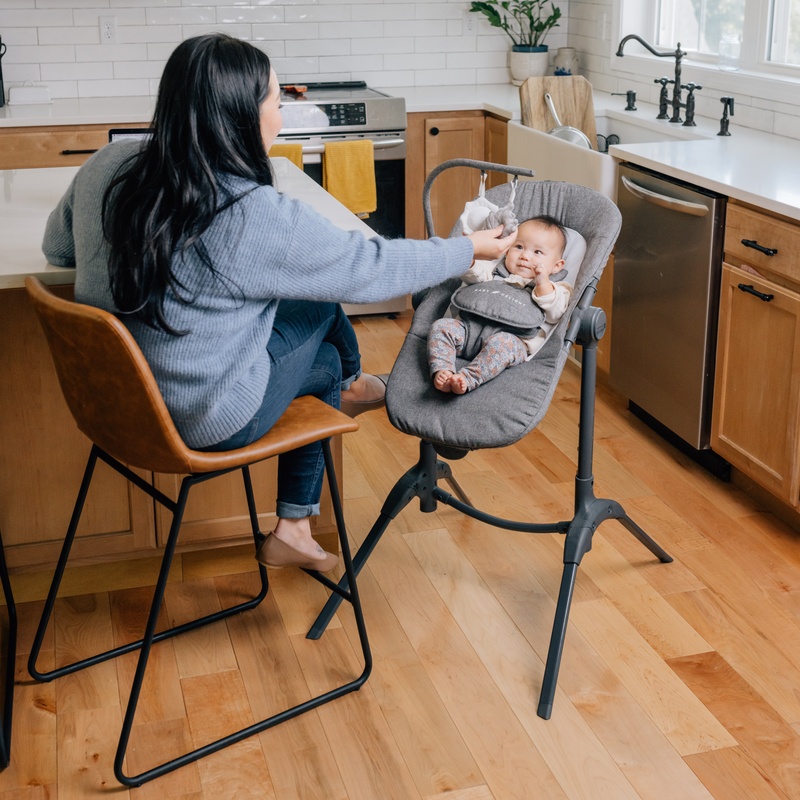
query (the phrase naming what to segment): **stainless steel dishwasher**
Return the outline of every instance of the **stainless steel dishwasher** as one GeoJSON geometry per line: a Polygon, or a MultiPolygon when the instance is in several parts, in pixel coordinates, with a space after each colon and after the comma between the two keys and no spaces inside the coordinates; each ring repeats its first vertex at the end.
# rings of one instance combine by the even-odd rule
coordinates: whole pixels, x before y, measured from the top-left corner
{"type": "Polygon", "coordinates": [[[642,410],[697,451],[709,448],[725,207],[725,197],[630,164],[619,165],[618,205],[624,222],[615,249],[610,379],[613,386],[630,399],[633,412],[642,410]]]}

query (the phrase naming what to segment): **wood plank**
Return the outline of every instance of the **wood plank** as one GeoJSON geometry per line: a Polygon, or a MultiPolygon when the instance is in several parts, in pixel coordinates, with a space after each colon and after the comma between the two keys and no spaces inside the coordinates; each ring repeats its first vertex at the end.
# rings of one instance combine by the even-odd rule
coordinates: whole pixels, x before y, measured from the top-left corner
{"type": "Polygon", "coordinates": [[[790,798],[800,796],[800,735],[782,719],[775,709],[727,663],[719,653],[709,653],[669,660],[669,665],[733,735],[745,751],[756,760],[763,775],[790,798]]]}
{"type": "MultiPolygon", "coordinates": [[[[318,713],[340,771],[350,800],[420,800],[420,796],[402,756],[396,746],[368,683],[357,692],[346,695],[319,708],[318,713]]],[[[320,694],[357,677],[363,666],[353,652],[345,632],[340,629],[327,631],[319,641],[308,640],[301,636],[292,636],[292,643],[311,691],[315,694],[320,694]]]]}
{"type": "MultiPolygon", "coordinates": [[[[672,787],[674,795],[683,799],[711,800],[710,796],[665,737],[628,692],[622,682],[589,645],[579,631],[572,627],[568,632],[559,680],[559,685],[615,760],[642,800],[663,800],[664,785],[672,787]]],[[[491,531],[482,536],[463,537],[452,531],[454,538],[530,644],[542,659],[546,657],[556,605],[536,581],[525,562],[516,557],[508,542],[491,531]]]]}
{"type": "Polygon", "coordinates": [[[111,789],[114,793],[114,797],[126,800],[131,796],[129,790],[118,783],[113,772],[113,764],[123,717],[118,706],[70,711],[58,714],[57,725],[58,800],[89,800],[93,798],[107,798],[111,789]]]}
{"type": "Polygon", "coordinates": [[[637,794],[595,735],[562,692],[557,690],[558,713],[546,722],[536,715],[537,702],[544,669],[541,661],[519,634],[518,630],[446,530],[405,535],[409,546],[501,691],[565,792],[570,796],[593,798],[638,798],[637,794]]]}
{"type": "MultiPolygon", "coordinates": [[[[280,611],[288,635],[305,635],[330,595],[327,589],[297,568],[287,568],[278,570],[269,570],[270,583],[276,604],[280,611]]],[[[344,570],[341,562],[328,576],[331,580],[338,581],[344,570]]],[[[330,628],[342,627],[337,614],[330,624],[330,628]]]]}
{"type": "Polygon", "coordinates": [[[627,622],[608,600],[576,604],[573,608],[571,616],[573,624],[578,628],[590,644],[612,668],[633,696],[681,755],[733,746],[735,741],[719,722],[713,717],[627,622]]]}
{"type": "MultiPolygon", "coordinates": [[[[231,618],[226,621],[254,719],[262,720],[307,700],[311,695],[286,631],[272,592],[257,608],[231,618]]],[[[347,800],[347,795],[327,737],[320,735],[321,727],[318,711],[311,711],[259,734],[260,740],[276,795],[282,799],[315,800],[347,800]]],[[[230,606],[247,593],[257,592],[260,582],[256,573],[218,578],[217,585],[222,603],[230,606]]]]}
{"type": "MultiPolygon", "coordinates": [[[[186,719],[174,647],[174,640],[170,639],[159,643],[151,648],[134,723],[138,725],[163,720],[186,719]]],[[[110,597],[112,622],[114,630],[114,647],[138,640],[143,637],[152,601],[153,589],[149,587],[112,593],[110,597]]],[[[115,660],[120,696],[120,706],[126,709],[134,676],[139,658],[139,650],[122,655],[115,660]]],[[[156,631],[160,632],[166,629],[166,614],[162,608],[156,631]]]]}
{"type": "MultiPolygon", "coordinates": [[[[56,685],[52,683],[41,684],[31,680],[27,670],[27,656],[17,656],[16,663],[12,736],[11,741],[11,759],[9,767],[0,774],[0,792],[23,791],[26,787],[54,785],[58,778],[56,755],[57,751],[56,706],[56,685]]],[[[53,650],[42,652],[39,665],[42,670],[49,670],[55,666],[53,650]]]]}
{"type": "MultiPolygon", "coordinates": [[[[496,797],[513,797],[517,800],[564,800],[567,796],[527,735],[513,711],[480,661],[411,552],[402,536],[385,536],[371,558],[369,567],[458,729],[460,734],[470,749],[486,782],[496,797]]],[[[351,502],[349,511],[360,505],[362,514],[370,516],[376,512],[377,500],[351,502]]]]}
{"type": "MultiPolygon", "coordinates": [[[[113,647],[113,638],[108,594],[103,593],[58,599],[54,608],[55,626],[55,648],[56,666],[60,667],[80,659],[98,654],[113,647]]],[[[107,661],[59,679],[58,690],[59,716],[66,711],[79,711],[109,707],[117,708],[119,704],[119,692],[116,667],[113,661],[107,661]]]]}
{"type": "Polygon", "coordinates": [[[691,755],[684,759],[716,799],[730,800],[791,800],[773,785],[761,772],[757,765],[741,746],[691,755]]]}
{"type": "Polygon", "coordinates": [[[778,647],[773,634],[765,633],[751,625],[729,605],[725,603],[712,591],[708,589],[666,596],[668,600],[700,634],[704,636],[728,663],[768,702],[773,706],[787,723],[800,721],[800,675],[796,662],[790,661],[778,647]]]}
{"type": "MultiPolygon", "coordinates": [[[[237,668],[236,660],[229,642],[225,642],[227,630],[222,626],[222,636],[212,628],[223,623],[216,623],[183,634],[173,640],[176,658],[181,678],[205,675],[212,672],[226,672],[237,668]]],[[[165,605],[170,628],[221,610],[213,579],[209,578],[168,586],[165,593],[165,605]]]]}
{"type": "Polygon", "coordinates": [[[486,785],[482,785],[462,790],[456,790],[429,796],[424,800],[495,800],[495,797],[486,785]]]}
{"type": "MultiPolygon", "coordinates": [[[[369,570],[364,570],[359,578],[359,592],[364,606],[370,645],[375,658],[370,686],[421,795],[442,796],[469,790],[484,783],[483,777],[458,730],[376,581],[369,570]]],[[[359,652],[360,645],[354,616],[346,610],[340,614],[354,651],[359,652]]]]}

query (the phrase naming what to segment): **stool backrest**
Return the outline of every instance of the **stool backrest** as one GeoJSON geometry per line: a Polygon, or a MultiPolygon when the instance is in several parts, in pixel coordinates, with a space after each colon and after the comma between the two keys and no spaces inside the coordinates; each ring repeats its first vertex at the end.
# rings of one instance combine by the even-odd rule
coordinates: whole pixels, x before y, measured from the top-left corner
{"type": "Polygon", "coordinates": [[[80,430],[94,443],[110,455],[126,464],[157,472],[172,473],[191,472],[192,451],[187,448],[174,425],[148,364],[130,332],[114,315],[100,309],[68,301],[56,296],[36,277],[27,277],[25,286],[45,333],[65,400],[80,430]]]}

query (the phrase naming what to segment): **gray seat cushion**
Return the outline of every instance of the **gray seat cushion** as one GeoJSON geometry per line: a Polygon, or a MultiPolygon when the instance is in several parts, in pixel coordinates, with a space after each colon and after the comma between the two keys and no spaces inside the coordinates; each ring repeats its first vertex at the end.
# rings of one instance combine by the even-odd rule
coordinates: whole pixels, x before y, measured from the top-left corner
{"type": "MultiPolygon", "coordinates": [[[[591,280],[601,274],[619,233],[621,218],[616,206],[606,197],[590,189],[560,182],[526,181],[518,185],[515,209],[518,219],[523,220],[542,214],[550,215],[577,232],[586,240],[586,252],[573,286],[574,290],[568,311],[553,328],[546,343],[532,360],[507,370],[475,391],[460,395],[440,392],[433,387],[427,363],[427,335],[433,322],[444,315],[452,295],[461,283],[458,277],[432,288],[416,312],[409,332],[390,376],[386,397],[389,419],[399,430],[442,446],[439,451],[447,457],[447,448],[452,448],[452,455],[472,449],[503,447],[516,442],[536,427],[547,410],[568,354],[563,341],[572,311],[591,280]]],[[[486,197],[499,206],[505,205],[510,192],[510,183],[488,190],[486,197]]],[[[458,223],[450,236],[462,234],[458,223]]],[[[468,362],[459,359],[459,368],[468,362]]]]}

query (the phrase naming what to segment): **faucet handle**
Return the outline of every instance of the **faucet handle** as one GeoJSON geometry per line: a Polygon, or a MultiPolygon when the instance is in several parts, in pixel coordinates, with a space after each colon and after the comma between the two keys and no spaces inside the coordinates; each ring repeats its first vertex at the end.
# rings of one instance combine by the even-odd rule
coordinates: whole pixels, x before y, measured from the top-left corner
{"type": "Polygon", "coordinates": [[[729,112],[732,117],[734,114],[734,98],[729,96],[724,96],[720,98],[720,100],[724,107],[723,109],[723,113],[726,117],[729,112]]]}
{"type": "Polygon", "coordinates": [[[659,79],[654,79],[654,83],[662,85],[662,88],[666,88],[668,84],[674,83],[674,81],[665,76],[659,79]]]}
{"type": "Polygon", "coordinates": [[[702,90],[702,85],[696,84],[692,82],[685,84],[681,84],[681,88],[688,90],[691,95],[695,90],[702,90]]]}

